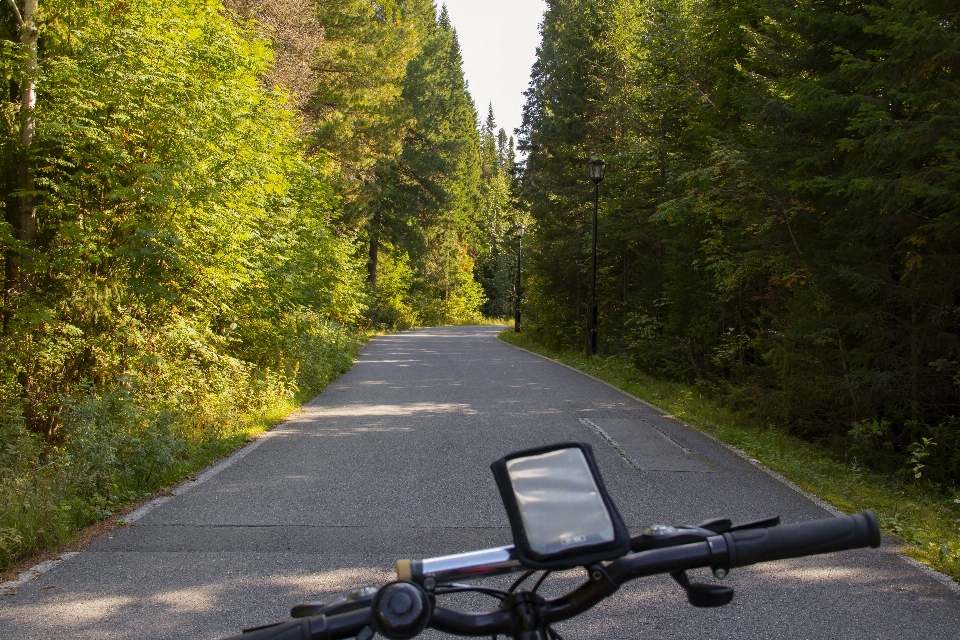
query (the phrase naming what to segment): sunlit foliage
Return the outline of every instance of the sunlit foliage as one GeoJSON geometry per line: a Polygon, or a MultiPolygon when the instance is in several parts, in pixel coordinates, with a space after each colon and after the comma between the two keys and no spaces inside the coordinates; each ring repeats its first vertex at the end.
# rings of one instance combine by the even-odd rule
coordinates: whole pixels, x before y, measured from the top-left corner
{"type": "MultiPolygon", "coordinates": [[[[21,104],[15,91],[3,105],[4,231],[2,238],[6,270],[0,355],[0,422],[1,560],[59,539],[74,527],[97,519],[125,501],[163,485],[217,451],[261,415],[321,386],[349,366],[355,342],[350,328],[363,318],[365,299],[362,270],[350,235],[337,234],[329,222],[337,204],[335,195],[300,149],[297,118],[283,95],[260,82],[272,62],[270,45],[253,27],[228,17],[218,2],[195,0],[173,4],[141,1],[41,4],[35,140],[26,150],[19,142],[21,104]],[[18,231],[18,200],[24,195],[10,169],[25,163],[36,177],[37,235],[29,244],[18,231]]],[[[6,85],[22,85],[24,68],[17,43],[4,40],[3,79],[6,85]]]]}

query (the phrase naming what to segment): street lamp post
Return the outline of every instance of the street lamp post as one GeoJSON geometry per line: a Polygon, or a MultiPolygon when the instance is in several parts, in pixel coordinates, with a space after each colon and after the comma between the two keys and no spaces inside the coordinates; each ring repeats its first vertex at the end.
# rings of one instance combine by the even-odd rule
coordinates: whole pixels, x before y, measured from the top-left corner
{"type": "Polygon", "coordinates": [[[522,284],[521,275],[522,245],[522,239],[525,229],[524,224],[519,224],[516,231],[518,239],[517,270],[517,277],[515,303],[515,332],[520,332],[521,314],[521,298],[522,292],[521,288],[522,284]]]}
{"type": "Polygon", "coordinates": [[[606,163],[600,159],[591,159],[589,163],[590,177],[594,184],[594,205],[593,228],[592,261],[592,291],[590,307],[588,314],[588,331],[586,351],[587,358],[597,353],[597,340],[598,308],[596,295],[597,283],[597,245],[598,195],[599,183],[603,180],[606,163]]]}

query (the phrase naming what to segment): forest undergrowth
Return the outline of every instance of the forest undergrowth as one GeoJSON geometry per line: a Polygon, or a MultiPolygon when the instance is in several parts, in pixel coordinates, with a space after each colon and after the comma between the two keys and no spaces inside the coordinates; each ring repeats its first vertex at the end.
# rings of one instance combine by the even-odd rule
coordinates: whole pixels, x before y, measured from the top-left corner
{"type": "Polygon", "coordinates": [[[298,377],[254,372],[238,363],[222,369],[211,367],[178,372],[176,389],[165,385],[162,377],[139,376],[127,378],[118,388],[101,393],[91,388],[86,397],[71,401],[64,407],[61,443],[53,447],[28,431],[3,424],[0,484],[0,572],[24,557],[69,542],[79,531],[208,466],[214,460],[238,448],[283,419],[350,367],[366,336],[329,325],[303,336],[304,357],[298,377]]]}
{"type": "Polygon", "coordinates": [[[960,581],[960,494],[916,476],[922,461],[911,457],[904,458],[900,471],[890,474],[873,471],[842,448],[803,440],[783,429],[763,424],[744,411],[725,406],[721,398],[695,385],[659,379],[645,374],[624,357],[599,355],[589,359],[582,353],[549,348],[538,343],[527,333],[517,333],[509,329],[498,335],[503,341],[550,358],[591,375],[667,411],[671,416],[744,452],[803,488],[848,513],[869,509],[875,511],[883,531],[902,539],[900,551],[960,581]]]}

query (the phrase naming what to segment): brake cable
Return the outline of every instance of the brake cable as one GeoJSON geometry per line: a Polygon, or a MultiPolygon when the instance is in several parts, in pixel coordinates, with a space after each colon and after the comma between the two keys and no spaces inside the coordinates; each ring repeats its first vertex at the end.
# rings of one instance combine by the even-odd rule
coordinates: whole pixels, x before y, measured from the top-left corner
{"type": "Polygon", "coordinates": [[[456,593],[475,592],[490,596],[500,600],[502,600],[512,594],[501,589],[479,585],[453,584],[446,584],[444,585],[438,585],[434,591],[435,595],[444,595],[456,593]]]}

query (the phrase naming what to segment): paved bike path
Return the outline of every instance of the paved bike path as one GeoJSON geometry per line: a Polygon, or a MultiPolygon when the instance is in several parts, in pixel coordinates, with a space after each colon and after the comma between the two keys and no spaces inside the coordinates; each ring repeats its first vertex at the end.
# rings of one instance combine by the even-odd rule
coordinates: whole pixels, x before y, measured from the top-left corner
{"type": "MultiPolygon", "coordinates": [[[[510,533],[488,463],[511,450],[560,441],[581,440],[592,443],[608,486],[628,525],[635,531],[650,523],[691,523],[718,516],[741,521],[779,513],[786,523],[829,516],[821,507],[710,439],[589,377],[496,340],[496,327],[451,327],[411,331],[378,338],[367,345],[351,371],[262,439],[159,506],[143,509],[132,523],[0,600],[0,638],[218,638],[249,626],[285,617],[291,604],[339,595],[349,589],[390,580],[396,558],[432,556],[510,543],[510,533]]],[[[589,614],[559,627],[566,638],[957,638],[960,632],[960,595],[905,561],[887,547],[736,569],[726,581],[738,591],[731,606],[710,610],[693,609],[670,579],[655,578],[631,584],[589,614]]],[[[571,577],[546,590],[573,586],[571,577]]],[[[468,602],[473,608],[494,605],[486,600],[468,602]]]]}

